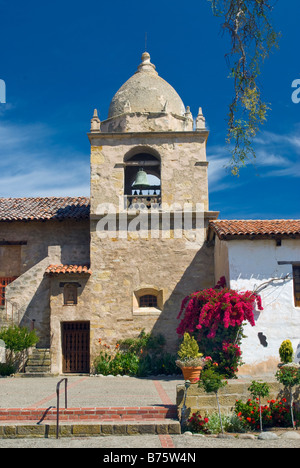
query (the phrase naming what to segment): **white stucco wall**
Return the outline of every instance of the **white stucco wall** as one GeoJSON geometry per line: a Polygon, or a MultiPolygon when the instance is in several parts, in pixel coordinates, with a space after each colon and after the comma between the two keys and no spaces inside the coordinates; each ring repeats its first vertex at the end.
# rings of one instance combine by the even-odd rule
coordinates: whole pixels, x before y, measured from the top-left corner
{"type": "Polygon", "coordinates": [[[230,278],[230,288],[242,291],[257,289],[262,298],[264,310],[255,314],[256,326],[247,325],[244,331],[247,336],[242,343],[243,358],[245,365],[241,368],[240,373],[253,375],[263,373],[275,373],[279,362],[279,348],[282,342],[287,339],[291,339],[295,352],[300,343],[300,308],[294,306],[293,276],[292,262],[300,262],[300,240],[294,239],[282,240],[282,246],[276,246],[275,240],[245,240],[227,241],[222,249],[223,242],[218,244],[218,249],[224,253],[217,252],[222,265],[226,265],[226,257],[227,255],[229,272],[225,275],[230,278]],[[283,278],[289,275],[288,279],[284,279],[266,284],[262,284],[273,279],[283,278]],[[262,334],[266,341],[263,345],[258,334],[262,334]],[[284,264],[278,264],[278,262],[291,262],[284,264]]]}

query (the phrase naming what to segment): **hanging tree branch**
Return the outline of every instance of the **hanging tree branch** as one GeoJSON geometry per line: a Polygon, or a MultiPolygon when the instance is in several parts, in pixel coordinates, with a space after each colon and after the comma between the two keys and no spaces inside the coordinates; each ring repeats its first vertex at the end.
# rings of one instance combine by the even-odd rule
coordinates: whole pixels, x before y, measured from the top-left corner
{"type": "Polygon", "coordinates": [[[280,34],[275,32],[270,21],[270,15],[274,7],[275,0],[209,0],[212,4],[214,15],[223,17],[224,21],[222,25],[223,32],[229,34],[231,41],[231,50],[226,56],[230,71],[230,75],[234,81],[234,96],[229,107],[227,143],[233,144],[232,155],[230,163],[232,174],[239,175],[239,168],[255,157],[255,152],[253,146],[253,140],[260,128],[266,122],[267,112],[270,108],[268,104],[262,101],[261,94],[258,84],[258,80],[263,62],[267,58],[274,47],[278,47],[278,42],[280,34]]]}

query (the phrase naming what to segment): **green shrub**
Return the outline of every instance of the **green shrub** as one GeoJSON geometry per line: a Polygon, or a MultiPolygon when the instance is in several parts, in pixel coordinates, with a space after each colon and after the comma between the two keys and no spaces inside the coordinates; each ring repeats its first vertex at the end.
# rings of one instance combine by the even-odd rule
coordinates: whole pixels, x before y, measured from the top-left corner
{"type": "Polygon", "coordinates": [[[209,418],[205,417],[206,418],[202,418],[200,411],[196,411],[198,412],[193,413],[191,417],[188,419],[187,426],[187,430],[188,430],[194,433],[200,433],[205,434],[209,432],[208,426],[209,420],[209,418]]]}
{"type": "Polygon", "coordinates": [[[0,363],[0,376],[9,376],[15,373],[15,368],[12,364],[6,363],[0,363]]]}
{"type": "Polygon", "coordinates": [[[185,360],[185,359],[201,357],[203,355],[199,353],[199,346],[197,342],[194,337],[192,337],[189,333],[185,332],[183,341],[180,346],[179,348],[178,355],[181,360],[185,360]]]}
{"type": "Polygon", "coordinates": [[[166,375],[181,374],[181,370],[176,366],[176,356],[168,353],[163,353],[151,355],[149,354],[143,355],[139,358],[139,362],[138,377],[146,377],[150,375],[157,375],[161,374],[166,375]]]}
{"type": "Polygon", "coordinates": [[[295,365],[295,367],[292,366],[294,365],[287,365],[282,367],[275,373],[276,380],[286,387],[289,388],[300,385],[300,368],[295,365]]]}
{"type": "Polygon", "coordinates": [[[145,353],[149,352],[154,353],[160,352],[163,348],[165,344],[165,339],[163,335],[153,335],[149,333],[146,333],[144,329],[143,329],[137,338],[130,338],[122,340],[119,343],[121,350],[126,351],[130,351],[139,354],[145,353]]]}
{"type": "MultiPolygon", "coordinates": [[[[261,406],[261,413],[263,426],[264,428],[277,427],[290,427],[292,424],[292,419],[289,406],[286,399],[284,398],[280,400],[274,400],[268,401],[268,404],[261,406]]],[[[258,398],[254,399],[250,399],[246,402],[239,400],[236,401],[234,411],[239,419],[242,426],[247,430],[258,430],[261,428],[260,421],[260,412],[258,398]]],[[[297,426],[299,423],[299,415],[297,412],[295,418],[297,426]]]]}
{"type": "Polygon", "coordinates": [[[36,334],[35,330],[30,331],[25,327],[21,327],[14,325],[7,328],[2,328],[0,331],[0,337],[5,343],[7,349],[14,352],[21,352],[32,347],[36,345],[39,340],[36,334]]]}
{"type": "Polygon", "coordinates": [[[291,363],[293,360],[294,353],[291,341],[290,340],[286,340],[284,341],[283,341],[279,349],[279,353],[282,364],[283,363],[288,364],[286,363],[291,363]]]}
{"type": "Polygon", "coordinates": [[[161,374],[167,375],[172,374],[179,374],[180,372],[175,363],[177,357],[169,353],[164,352],[165,339],[163,335],[152,335],[142,330],[137,338],[130,338],[122,340],[114,347],[102,343],[100,338],[99,343],[102,349],[94,362],[94,372],[97,374],[110,375],[128,375],[142,377],[161,374]]]}
{"type": "Polygon", "coordinates": [[[199,387],[203,388],[206,393],[213,393],[217,394],[219,390],[220,389],[224,387],[229,383],[222,378],[224,377],[217,372],[216,372],[214,368],[210,367],[208,368],[203,370],[201,374],[201,378],[198,383],[199,387]]]}
{"type": "Polygon", "coordinates": [[[23,361],[24,357],[24,353],[30,348],[36,345],[39,340],[38,336],[36,334],[35,330],[30,331],[25,327],[20,327],[16,325],[12,325],[7,328],[2,328],[0,331],[0,338],[5,342],[7,355],[7,363],[11,365],[15,365],[17,367],[23,361]]]}
{"type": "Polygon", "coordinates": [[[111,375],[136,375],[138,371],[139,363],[139,358],[134,353],[128,352],[117,352],[114,356],[106,352],[101,352],[99,356],[95,359],[94,364],[95,372],[96,374],[111,375]]]}

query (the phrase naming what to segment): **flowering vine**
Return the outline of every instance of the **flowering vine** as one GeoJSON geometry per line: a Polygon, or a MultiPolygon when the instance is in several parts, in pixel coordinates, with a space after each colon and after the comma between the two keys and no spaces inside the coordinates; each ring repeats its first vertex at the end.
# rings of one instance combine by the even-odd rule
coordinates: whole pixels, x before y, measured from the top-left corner
{"type": "Polygon", "coordinates": [[[177,328],[177,332],[180,336],[187,332],[192,333],[205,327],[209,328],[211,332],[206,336],[209,338],[214,338],[219,326],[223,325],[225,329],[230,327],[241,326],[244,322],[248,322],[255,327],[254,310],[256,304],[259,310],[263,310],[260,296],[255,293],[250,291],[240,292],[225,287],[225,279],[221,278],[216,287],[207,289],[193,293],[183,300],[179,314],[178,319],[182,317],[181,322],[177,328]]]}
{"type": "Polygon", "coordinates": [[[199,343],[201,352],[207,355],[213,356],[213,360],[218,362],[219,366],[219,372],[225,374],[226,377],[233,378],[238,370],[238,366],[242,364],[241,355],[240,343],[243,336],[242,331],[243,325],[246,321],[255,327],[254,311],[256,307],[260,310],[263,310],[261,299],[257,293],[251,291],[241,292],[227,288],[225,279],[223,276],[215,287],[192,293],[183,300],[179,314],[177,318],[182,320],[177,329],[178,336],[183,336],[186,331],[195,337],[199,343]]]}

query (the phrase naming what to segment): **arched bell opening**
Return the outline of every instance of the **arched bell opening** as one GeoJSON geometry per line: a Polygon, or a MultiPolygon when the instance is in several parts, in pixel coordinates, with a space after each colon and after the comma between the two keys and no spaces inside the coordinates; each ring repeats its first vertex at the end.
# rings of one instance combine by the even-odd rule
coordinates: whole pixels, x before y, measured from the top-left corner
{"type": "Polygon", "coordinates": [[[161,203],[161,164],[159,158],[151,154],[142,152],[144,153],[139,153],[125,159],[125,176],[124,195],[126,196],[127,204],[127,208],[142,209],[158,208],[161,203]]]}

